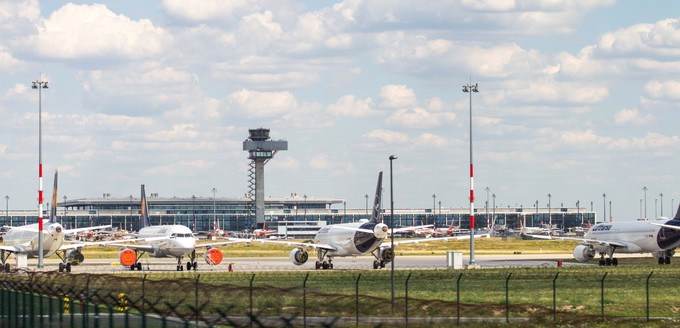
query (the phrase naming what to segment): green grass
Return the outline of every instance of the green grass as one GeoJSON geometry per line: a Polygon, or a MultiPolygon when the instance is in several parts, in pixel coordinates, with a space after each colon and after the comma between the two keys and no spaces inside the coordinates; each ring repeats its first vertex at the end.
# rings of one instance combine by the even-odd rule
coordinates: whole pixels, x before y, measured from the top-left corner
{"type": "MultiPolygon", "coordinates": [[[[477,238],[475,242],[475,254],[513,254],[517,253],[528,254],[560,254],[571,253],[578,243],[570,241],[524,240],[513,238],[504,239],[498,238],[477,238]]],[[[223,251],[224,257],[287,257],[294,246],[255,242],[251,244],[240,243],[217,247],[223,251]]],[[[449,251],[469,253],[469,240],[451,240],[446,242],[431,242],[415,244],[407,244],[399,245],[396,249],[397,255],[445,255],[449,251]]],[[[86,258],[117,258],[120,248],[116,247],[90,247],[82,250],[86,258]]],[[[202,241],[199,243],[205,243],[208,241],[202,241]]]]}

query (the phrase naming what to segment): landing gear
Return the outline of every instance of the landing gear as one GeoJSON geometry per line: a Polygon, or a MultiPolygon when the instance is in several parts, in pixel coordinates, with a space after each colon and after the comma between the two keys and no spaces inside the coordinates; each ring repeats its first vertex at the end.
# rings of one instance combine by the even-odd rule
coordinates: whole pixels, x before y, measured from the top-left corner
{"type": "Polygon", "coordinates": [[[60,273],[65,271],[67,272],[71,272],[71,263],[69,262],[65,263],[59,263],[58,270],[60,273]]]}
{"type": "Polygon", "coordinates": [[[141,262],[135,262],[137,263],[133,263],[130,267],[130,270],[134,271],[136,269],[141,272],[142,268],[141,262]]]}
{"type": "Polygon", "coordinates": [[[663,257],[659,257],[658,260],[659,265],[663,265],[666,264],[666,265],[670,264],[671,260],[671,257],[667,256],[661,256],[663,257]]]}
{"type": "Polygon", "coordinates": [[[611,249],[606,252],[600,252],[601,257],[599,261],[599,266],[618,266],[618,259],[617,259],[613,257],[614,253],[614,249],[611,249]],[[604,257],[607,256],[606,258],[604,257]]]}
{"type": "MultiPolygon", "coordinates": [[[[183,259],[182,257],[178,257],[177,260],[178,260],[177,267],[177,271],[183,271],[182,259],[183,259]]],[[[188,266],[187,264],[188,268],[187,270],[189,270],[189,264],[188,266]]]]}
{"type": "Polygon", "coordinates": [[[196,257],[196,253],[195,249],[194,249],[189,256],[190,257],[188,262],[186,263],[187,271],[191,270],[193,268],[194,271],[198,270],[197,269],[197,262],[195,261],[196,257]]]}
{"type": "Polygon", "coordinates": [[[2,266],[3,271],[7,273],[11,272],[10,271],[10,267],[9,263],[5,263],[4,266],[2,266]]]}
{"type": "Polygon", "coordinates": [[[324,260],[324,258],[326,258],[327,251],[323,250],[319,250],[318,253],[318,259],[315,263],[315,269],[317,270],[321,269],[325,270],[329,269],[333,269],[332,257],[328,257],[328,261],[324,260]]]}

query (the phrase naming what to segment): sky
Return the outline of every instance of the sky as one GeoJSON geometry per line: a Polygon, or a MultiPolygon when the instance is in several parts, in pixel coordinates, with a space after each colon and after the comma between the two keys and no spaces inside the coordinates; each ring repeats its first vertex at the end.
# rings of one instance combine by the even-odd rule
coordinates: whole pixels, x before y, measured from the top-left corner
{"type": "Polygon", "coordinates": [[[469,208],[470,110],[472,106],[472,138],[476,208],[484,207],[486,201],[499,207],[558,207],[584,207],[619,220],[672,215],[680,201],[678,169],[680,144],[680,19],[680,2],[667,0],[654,2],[601,0],[581,1],[462,0],[452,1],[351,0],[341,1],[249,0],[79,1],[0,0],[0,194],[10,209],[37,209],[38,186],[38,107],[42,107],[42,136],[43,186],[49,199],[54,170],[59,170],[59,194],[70,199],[98,197],[138,197],[140,184],[161,197],[213,197],[241,197],[248,192],[248,154],[241,148],[250,128],[269,128],[273,140],[287,140],[288,147],[265,165],[265,197],[331,197],[345,200],[347,208],[364,208],[366,194],[372,197],[378,172],[385,171],[385,200],[389,200],[390,155],[397,155],[393,168],[394,208],[432,208],[433,201],[445,208],[469,208]],[[40,92],[30,87],[34,80],[47,81],[49,88],[40,92]],[[462,93],[463,84],[478,84],[478,94],[462,93]]]}

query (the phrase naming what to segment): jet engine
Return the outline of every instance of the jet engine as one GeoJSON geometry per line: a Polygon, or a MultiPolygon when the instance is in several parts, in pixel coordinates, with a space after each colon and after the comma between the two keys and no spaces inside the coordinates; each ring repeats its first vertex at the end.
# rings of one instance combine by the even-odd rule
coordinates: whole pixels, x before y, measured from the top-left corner
{"type": "Polygon", "coordinates": [[[388,263],[394,259],[394,253],[393,249],[389,248],[385,248],[380,251],[380,257],[384,263],[388,263]]]}
{"type": "Polygon", "coordinates": [[[595,254],[595,251],[591,246],[587,245],[580,245],[574,248],[573,254],[575,259],[580,262],[586,262],[594,258],[595,254]]]}
{"type": "Polygon", "coordinates": [[[130,267],[135,264],[137,260],[135,251],[130,249],[123,249],[119,254],[119,262],[122,266],[129,267],[130,267]]]}
{"type": "Polygon", "coordinates": [[[294,248],[290,253],[290,258],[293,263],[298,266],[303,264],[307,261],[309,256],[306,250],[305,250],[301,248],[294,248]]]}
{"type": "Polygon", "coordinates": [[[214,248],[210,248],[205,252],[204,256],[205,262],[211,265],[217,265],[221,263],[223,259],[223,255],[221,251],[218,249],[214,248]]]}
{"type": "Polygon", "coordinates": [[[388,226],[383,223],[379,223],[375,225],[374,230],[374,234],[375,238],[379,239],[383,239],[387,236],[388,232],[388,226]]]}
{"type": "Polygon", "coordinates": [[[66,254],[66,257],[68,261],[69,262],[73,265],[78,265],[84,261],[84,256],[79,250],[75,249],[66,254]]]}

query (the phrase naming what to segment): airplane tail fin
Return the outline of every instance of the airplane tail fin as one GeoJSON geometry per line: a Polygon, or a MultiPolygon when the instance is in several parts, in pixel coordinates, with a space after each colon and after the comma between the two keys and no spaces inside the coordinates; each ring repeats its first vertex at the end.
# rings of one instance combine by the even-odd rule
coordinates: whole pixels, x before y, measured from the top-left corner
{"type": "Polygon", "coordinates": [[[379,219],[382,213],[381,209],[382,187],[382,179],[383,173],[382,170],[379,174],[376,190],[372,213],[371,220],[371,222],[376,223],[378,223],[378,219],[379,219]]]}
{"type": "Polygon", "coordinates": [[[53,185],[53,189],[51,203],[49,220],[47,221],[53,222],[57,222],[57,217],[58,195],[58,172],[59,171],[55,170],[54,180],[53,185]]]}
{"type": "Polygon", "coordinates": [[[150,218],[148,212],[148,206],[147,199],[145,193],[145,188],[143,184],[141,186],[141,224],[140,229],[142,228],[151,226],[151,223],[150,218]]]}

